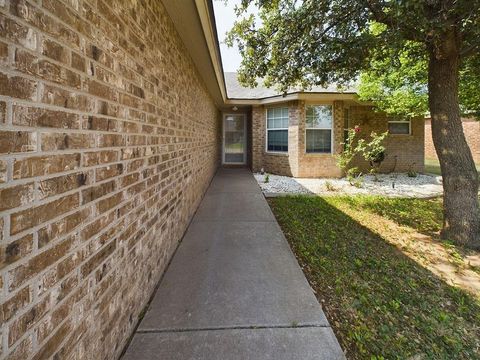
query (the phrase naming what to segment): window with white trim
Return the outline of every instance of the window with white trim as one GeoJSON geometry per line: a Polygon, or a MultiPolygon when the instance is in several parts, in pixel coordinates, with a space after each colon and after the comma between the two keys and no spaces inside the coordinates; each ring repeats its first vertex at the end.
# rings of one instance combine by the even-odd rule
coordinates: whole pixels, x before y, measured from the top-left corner
{"type": "Polygon", "coordinates": [[[316,105],[314,106],[307,106],[306,111],[306,153],[332,153],[332,139],[333,117],[333,112],[332,105],[316,105]]]}
{"type": "Polygon", "coordinates": [[[388,128],[389,134],[398,135],[410,135],[411,133],[411,119],[409,118],[407,119],[392,119],[388,121],[388,128]]]}
{"type": "Polygon", "coordinates": [[[266,133],[267,141],[267,151],[272,152],[288,152],[288,131],[289,119],[288,108],[282,108],[278,107],[276,108],[271,108],[267,109],[267,129],[266,133]]]}

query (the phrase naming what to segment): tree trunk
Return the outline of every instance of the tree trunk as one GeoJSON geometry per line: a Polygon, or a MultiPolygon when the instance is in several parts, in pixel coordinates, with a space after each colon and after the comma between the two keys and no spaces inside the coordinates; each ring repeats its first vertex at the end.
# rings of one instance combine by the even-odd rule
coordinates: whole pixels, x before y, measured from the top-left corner
{"type": "Polygon", "coordinates": [[[458,98],[459,57],[458,42],[452,30],[452,34],[447,34],[441,44],[432,45],[429,50],[429,77],[428,82],[429,104],[432,122],[432,138],[440,163],[443,178],[444,196],[443,210],[444,214],[443,228],[441,232],[441,237],[470,248],[480,249],[480,215],[478,199],[479,179],[471,152],[464,136],[461,120],[458,98]]]}

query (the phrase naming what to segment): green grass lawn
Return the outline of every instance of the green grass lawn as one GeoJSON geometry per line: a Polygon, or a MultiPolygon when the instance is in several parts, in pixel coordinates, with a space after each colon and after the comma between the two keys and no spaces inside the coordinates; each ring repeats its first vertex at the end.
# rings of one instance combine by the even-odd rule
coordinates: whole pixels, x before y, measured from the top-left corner
{"type": "MultiPolygon", "coordinates": [[[[310,283],[314,289],[341,344],[350,359],[480,359],[480,298],[474,294],[448,284],[422,264],[422,259],[429,256],[430,246],[444,247],[436,241],[441,223],[441,200],[396,199],[368,196],[346,197],[315,197],[297,196],[272,198],[269,202],[310,283]],[[416,246],[415,237],[423,238],[428,250],[416,246]],[[408,256],[408,246],[413,246],[411,253],[416,257],[408,256]],[[402,239],[401,245],[395,243],[396,239],[402,239]]],[[[458,251],[453,251],[444,256],[454,259],[462,258],[458,251]]]]}
{"type": "MultiPolygon", "coordinates": [[[[437,159],[425,159],[425,173],[428,173],[437,175],[441,175],[440,165],[437,159]]],[[[476,164],[477,170],[480,174],[480,164],[476,164]]]]}

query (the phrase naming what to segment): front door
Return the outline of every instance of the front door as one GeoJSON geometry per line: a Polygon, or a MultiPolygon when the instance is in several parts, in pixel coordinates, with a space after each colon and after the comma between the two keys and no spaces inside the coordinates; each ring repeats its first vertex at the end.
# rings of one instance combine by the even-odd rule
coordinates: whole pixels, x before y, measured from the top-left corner
{"type": "Polygon", "coordinates": [[[246,164],[246,119],[244,114],[225,114],[223,118],[223,164],[246,164]]]}

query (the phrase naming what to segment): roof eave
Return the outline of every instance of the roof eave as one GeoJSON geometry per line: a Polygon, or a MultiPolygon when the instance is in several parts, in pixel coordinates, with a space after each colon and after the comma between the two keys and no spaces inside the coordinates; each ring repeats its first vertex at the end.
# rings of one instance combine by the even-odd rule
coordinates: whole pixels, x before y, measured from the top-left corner
{"type": "Polygon", "coordinates": [[[285,95],[272,96],[263,98],[252,99],[242,98],[229,98],[224,102],[228,105],[261,105],[278,103],[283,102],[299,100],[310,101],[324,101],[347,100],[353,101],[359,104],[366,105],[371,105],[368,103],[360,101],[356,93],[317,92],[317,93],[296,92],[285,95]]]}
{"type": "Polygon", "coordinates": [[[220,50],[216,28],[213,5],[211,0],[195,0],[194,5],[191,1],[163,0],[172,19],[176,25],[180,26],[189,27],[179,32],[183,40],[190,52],[210,92],[219,106],[242,105],[254,105],[271,104],[294,100],[317,101],[350,100],[363,105],[369,105],[369,103],[359,101],[357,93],[351,92],[340,93],[338,92],[323,92],[319,93],[311,92],[296,92],[285,95],[279,95],[253,99],[243,98],[236,99],[228,97],[220,50]],[[185,17],[191,20],[192,24],[185,24],[185,17]],[[194,28],[201,28],[202,40],[199,36],[200,31],[195,31],[194,28]],[[194,11],[189,7],[195,7],[194,11]],[[208,56],[208,61],[204,58],[208,56]]]}
{"type": "Polygon", "coordinates": [[[215,74],[215,75],[224,103],[227,98],[226,88],[224,75],[218,38],[212,1],[208,0],[195,0],[195,2],[205,38],[215,74]]]}
{"type": "Polygon", "coordinates": [[[208,91],[212,97],[217,106],[223,106],[226,98],[226,89],[223,74],[214,18],[213,13],[213,6],[211,0],[180,1],[178,0],[161,0],[175,26],[177,32],[180,37],[208,91]]]}

